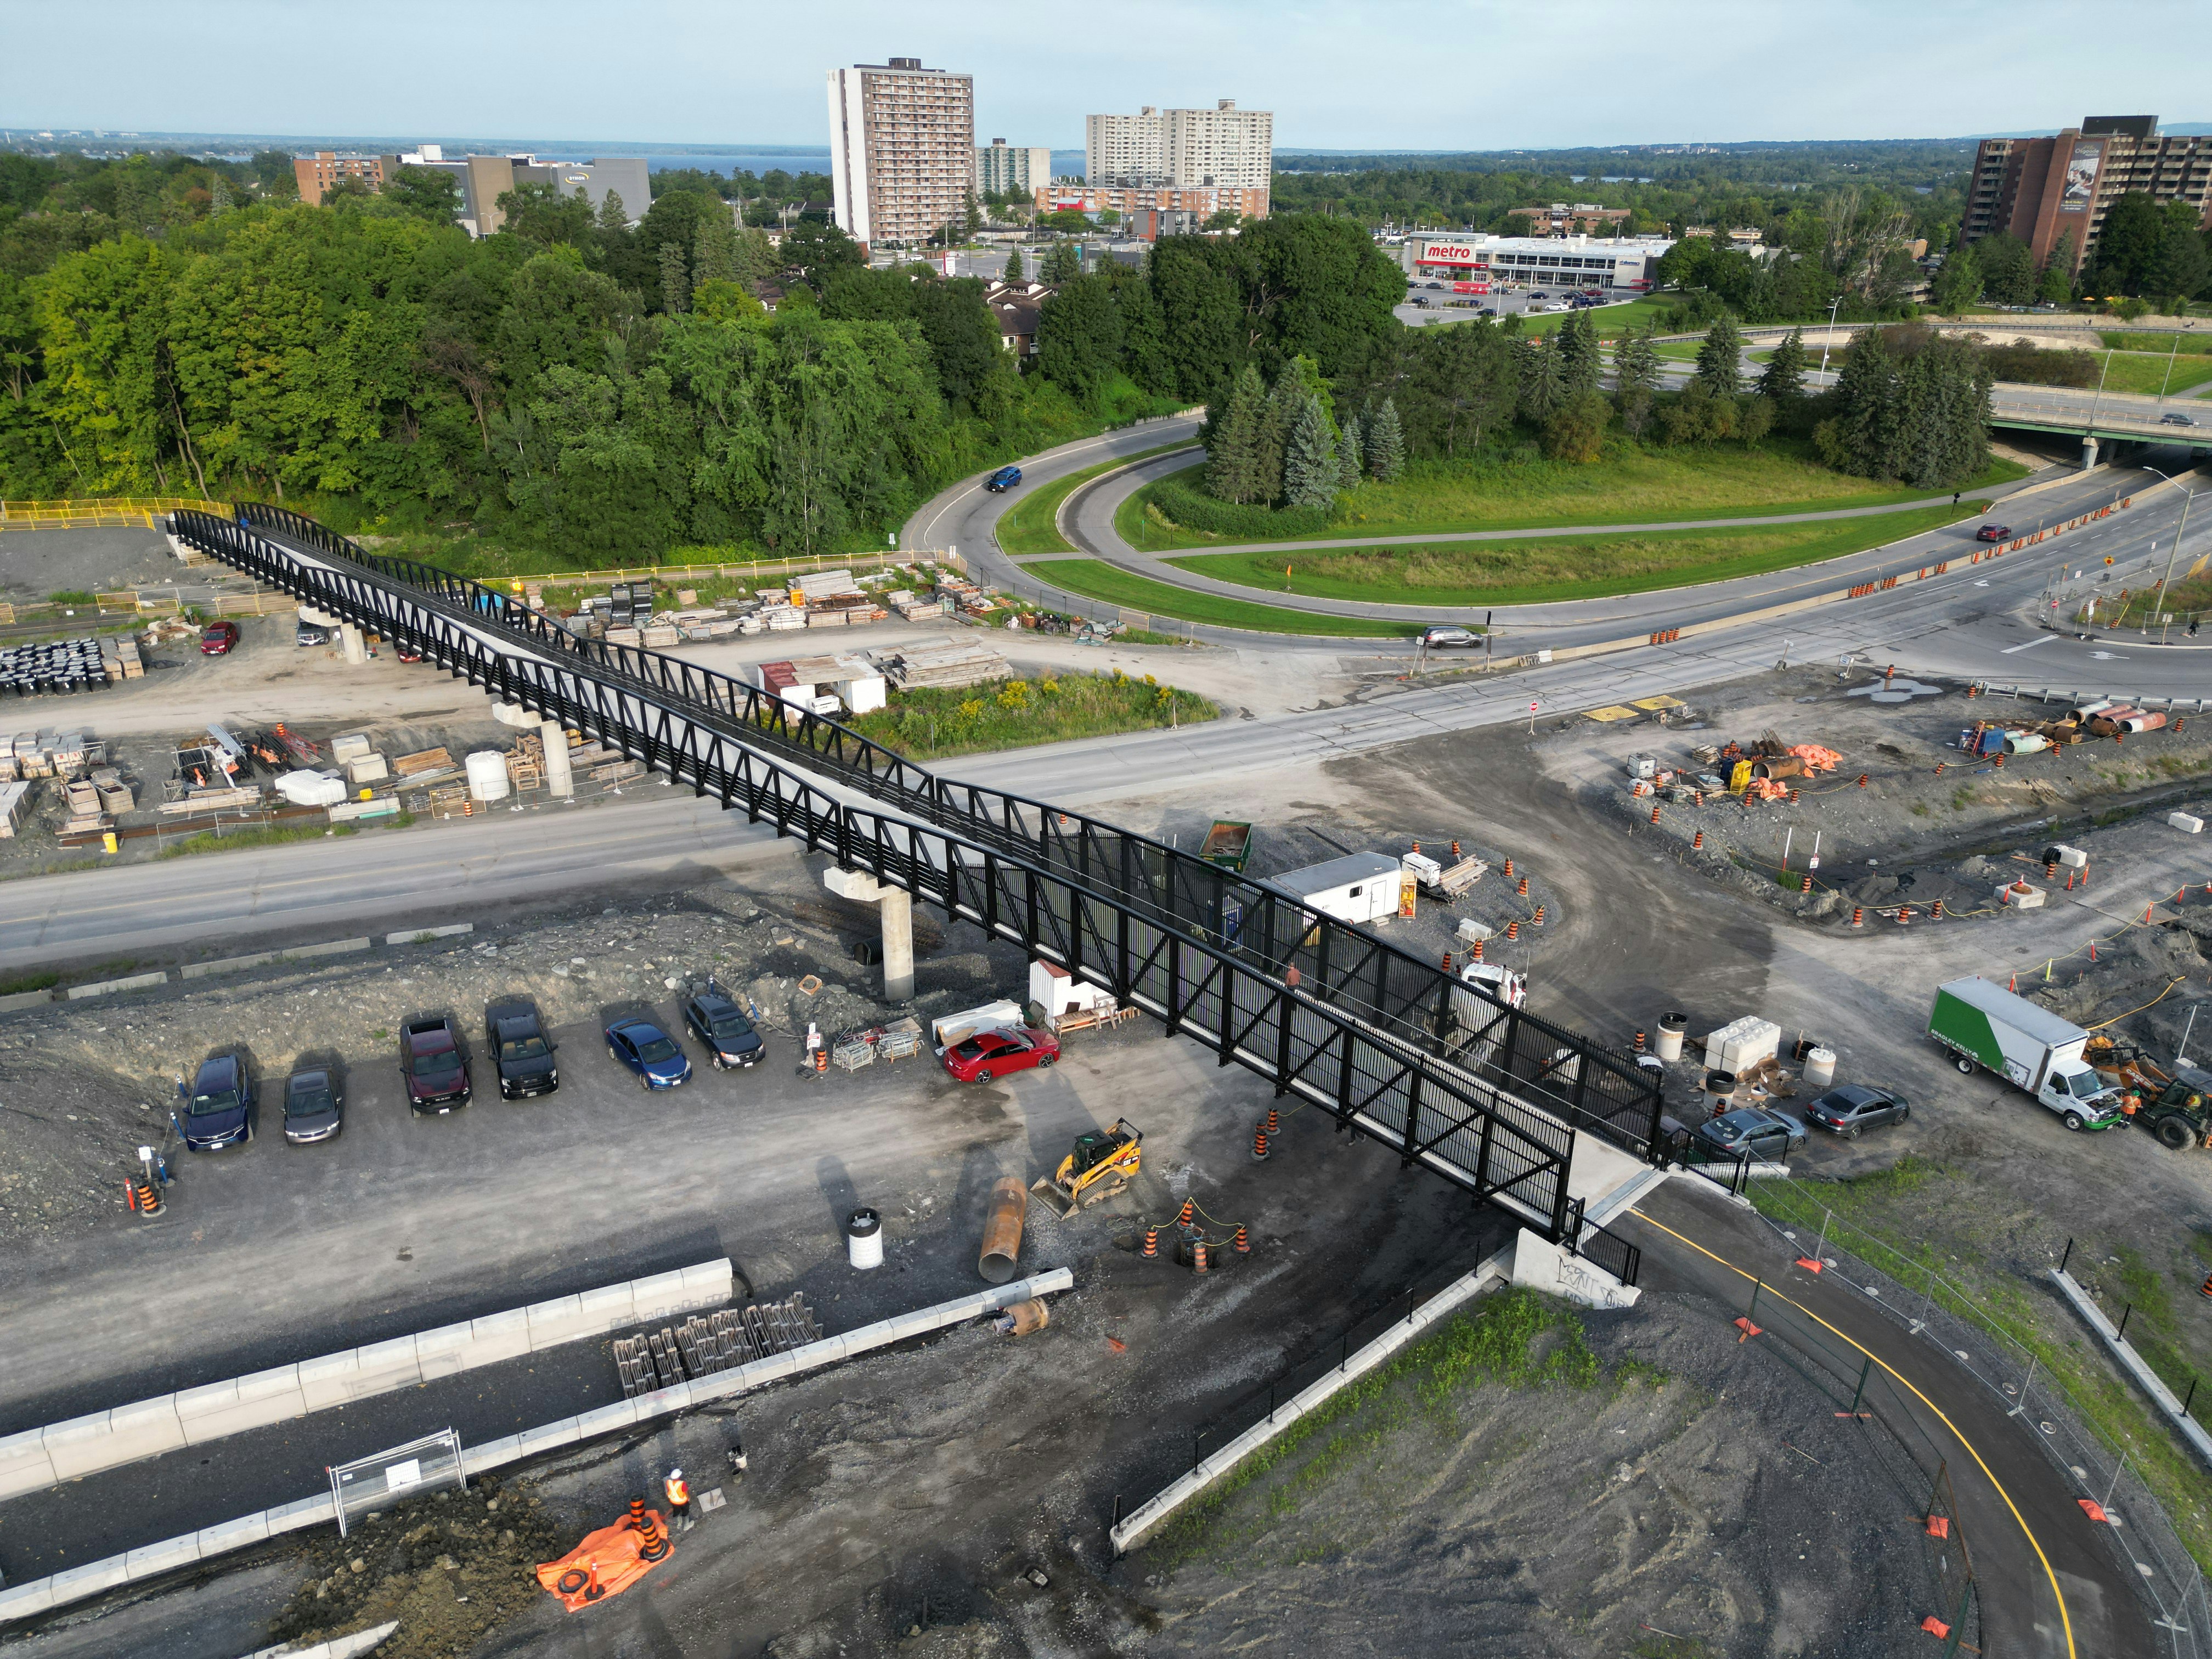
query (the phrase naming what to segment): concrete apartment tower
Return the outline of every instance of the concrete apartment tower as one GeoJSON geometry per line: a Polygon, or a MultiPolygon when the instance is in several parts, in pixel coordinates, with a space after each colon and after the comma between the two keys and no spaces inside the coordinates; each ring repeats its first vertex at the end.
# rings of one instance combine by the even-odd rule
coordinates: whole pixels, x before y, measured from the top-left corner
{"type": "Polygon", "coordinates": [[[1264,217],[1272,182],[1272,112],[1239,109],[1234,100],[1222,99],[1212,108],[1143,108],[1138,115],[1091,115],[1086,118],[1086,184],[1095,189],[1233,192],[1245,212],[1264,217]]]}
{"type": "Polygon", "coordinates": [[[2048,137],[1988,139],[1979,143],[1962,228],[1964,244],[2007,231],[2027,244],[2040,268],[2064,240],[2072,249],[2069,276],[2078,276],[2096,248],[2110,205],[2125,193],[2142,191],[2161,204],[2181,202],[2197,211],[2200,227],[2212,226],[2212,136],[2160,135],[2155,115],[2089,117],[2079,126],[2048,137]]]}
{"type": "Polygon", "coordinates": [[[1029,196],[1035,188],[1051,182],[1051,152],[1048,147],[1012,147],[1002,138],[994,138],[989,145],[976,149],[978,187],[985,194],[1029,196]]]}
{"type": "Polygon", "coordinates": [[[919,58],[894,58],[880,66],[866,64],[829,71],[828,91],[835,221],[854,240],[868,245],[917,245],[946,225],[962,226],[977,193],[972,76],[923,68],[919,58]]]}

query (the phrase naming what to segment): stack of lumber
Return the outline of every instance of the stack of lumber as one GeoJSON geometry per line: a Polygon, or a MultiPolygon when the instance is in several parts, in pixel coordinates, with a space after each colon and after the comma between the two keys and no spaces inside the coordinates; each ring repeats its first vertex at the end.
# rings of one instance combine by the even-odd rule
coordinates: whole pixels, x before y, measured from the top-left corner
{"type": "Polygon", "coordinates": [[[639,643],[647,647],[658,648],[678,644],[683,636],[682,629],[672,624],[656,623],[641,629],[639,643]]]}
{"type": "Polygon", "coordinates": [[[166,802],[159,809],[163,815],[183,816],[208,811],[251,807],[258,805],[262,798],[262,791],[258,786],[247,785],[228,787],[204,787],[189,789],[181,799],[166,802]]]}
{"type": "Polygon", "coordinates": [[[68,817],[58,833],[65,836],[104,831],[112,827],[112,820],[102,811],[99,789],[89,781],[74,781],[63,784],[64,799],[68,817]]]}
{"type": "Polygon", "coordinates": [[[32,785],[21,781],[0,782],[0,838],[14,838],[19,834],[19,824],[27,805],[32,785]]]}
{"type": "Polygon", "coordinates": [[[939,636],[874,653],[874,659],[892,684],[902,690],[923,687],[963,687],[1009,677],[1012,671],[1006,659],[994,647],[980,642],[959,641],[939,636]]]}
{"type": "Polygon", "coordinates": [[[422,786],[433,779],[459,769],[447,749],[441,746],[430,750],[392,757],[389,769],[404,784],[422,786]]]}
{"type": "Polygon", "coordinates": [[[143,678],[145,667],[138,642],[135,636],[124,636],[109,642],[113,654],[114,677],[125,680],[143,678]]]}
{"type": "Polygon", "coordinates": [[[135,808],[135,793],[116,768],[105,766],[94,769],[90,775],[91,783],[97,790],[102,808],[112,815],[129,812],[135,808]]]}
{"type": "Polygon", "coordinates": [[[786,605],[763,605],[761,614],[769,631],[787,631],[804,628],[807,623],[806,613],[800,609],[786,605]]]}
{"type": "Polygon", "coordinates": [[[842,598],[865,598],[848,569],[837,569],[799,576],[793,585],[799,596],[799,602],[810,607],[842,598]]]}
{"type": "Polygon", "coordinates": [[[907,621],[917,621],[941,614],[941,607],[934,599],[921,599],[908,590],[900,589],[889,593],[886,603],[891,610],[907,621]]]}

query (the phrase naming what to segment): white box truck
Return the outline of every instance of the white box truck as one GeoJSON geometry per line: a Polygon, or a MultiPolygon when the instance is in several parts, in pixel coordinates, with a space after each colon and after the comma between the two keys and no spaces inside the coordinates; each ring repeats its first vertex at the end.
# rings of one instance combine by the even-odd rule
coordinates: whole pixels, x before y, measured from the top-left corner
{"type": "Polygon", "coordinates": [[[1999,1074],[2059,1115],[2069,1131],[2100,1130],[2124,1121],[2117,1095],[2082,1059],[2087,1032],[2042,1007],[1983,979],[1968,977],[1938,987],[1928,1024],[1930,1036],[1950,1053],[1962,1074],[1984,1069],[1999,1074]]]}

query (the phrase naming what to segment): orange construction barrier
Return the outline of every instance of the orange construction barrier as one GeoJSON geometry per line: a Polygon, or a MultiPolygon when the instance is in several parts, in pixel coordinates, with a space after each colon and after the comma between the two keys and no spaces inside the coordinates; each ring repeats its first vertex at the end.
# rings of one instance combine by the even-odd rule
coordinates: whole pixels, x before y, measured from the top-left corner
{"type": "Polygon", "coordinates": [[[560,1599],[573,1612],[623,1591],[673,1553],[657,1511],[647,1510],[650,1529],[638,1529],[628,1516],[616,1524],[590,1533],[566,1557],[537,1566],[537,1577],[543,1588],[560,1599]],[[661,1552],[653,1559],[645,1559],[644,1549],[657,1541],[661,1552]]]}

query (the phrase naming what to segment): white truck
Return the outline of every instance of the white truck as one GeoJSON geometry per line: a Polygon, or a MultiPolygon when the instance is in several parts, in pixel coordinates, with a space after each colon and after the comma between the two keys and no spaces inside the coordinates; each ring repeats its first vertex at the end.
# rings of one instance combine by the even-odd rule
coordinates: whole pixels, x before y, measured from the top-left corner
{"type": "Polygon", "coordinates": [[[1939,986],[1929,1020],[1929,1035],[1952,1054],[1959,1071],[1968,1075],[1982,1068],[1999,1074],[2059,1115],[2069,1131],[2101,1130],[2125,1121],[2117,1094],[2082,1058],[2088,1033],[2049,1011],[1985,980],[1967,977],[1939,986]]]}

